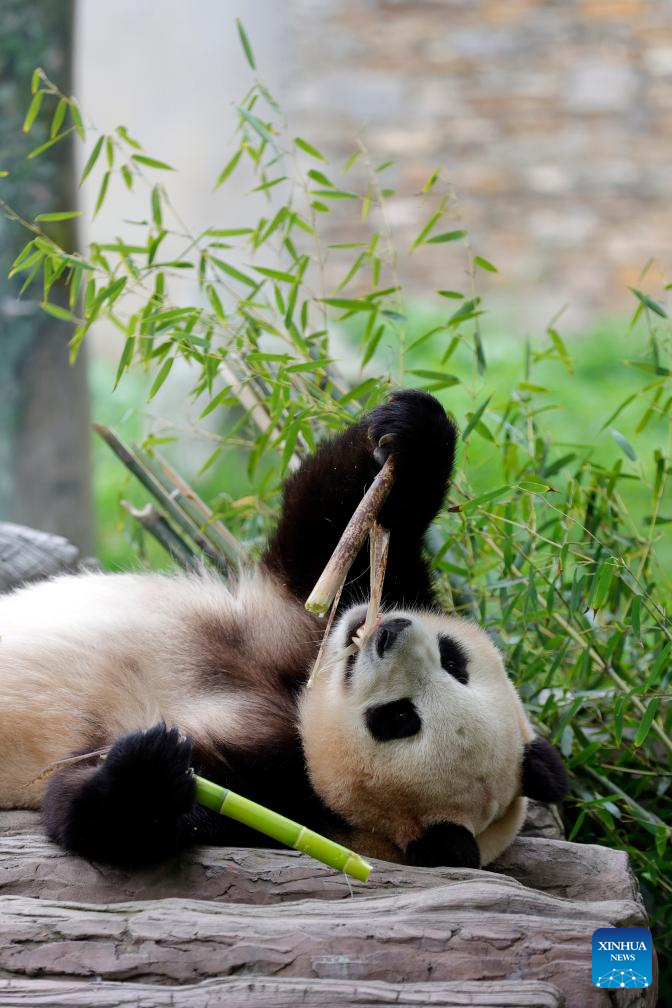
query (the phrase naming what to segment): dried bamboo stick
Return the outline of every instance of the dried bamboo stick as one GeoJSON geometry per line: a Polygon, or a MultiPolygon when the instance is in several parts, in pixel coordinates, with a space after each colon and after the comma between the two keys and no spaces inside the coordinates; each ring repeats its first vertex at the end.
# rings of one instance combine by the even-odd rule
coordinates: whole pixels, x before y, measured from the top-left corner
{"type": "Polygon", "coordinates": [[[159,512],[151,503],[142,508],[137,508],[126,500],[121,499],[121,506],[150,534],[155,538],[181,568],[187,571],[199,570],[201,566],[199,559],[159,512]]]}
{"type": "Polygon", "coordinates": [[[155,453],[155,458],[168,479],[191,504],[196,514],[200,515],[203,520],[202,531],[210,538],[214,545],[235,562],[239,563],[247,561],[247,553],[243,545],[233,534],[220,519],[215,518],[213,512],[208,506],[159,453],[155,453]]]}
{"type": "Polygon", "coordinates": [[[359,504],[348,524],[323,572],[305,604],[305,608],[310,612],[323,617],[332,603],[339,588],[346,579],[348,572],[376,519],[391,489],[394,477],[393,459],[388,458],[359,504]]]}
{"type": "Polygon", "coordinates": [[[108,445],[130,472],[132,472],[180,528],[211,561],[218,571],[225,576],[229,573],[225,559],[214,550],[199,528],[172,499],[161,484],[140,459],[117,436],[108,426],[93,423],[93,428],[108,445]]]}
{"type": "MultiPolygon", "coordinates": [[[[215,543],[202,516],[189,497],[189,488],[184,485],[187,489],[187,494],[174,484],[162,469],[158,459],[151,457],[134,444],[132,450],[135,456],[162,488],[170,500],[184,516],[183,527],[188,534],[223,575],[230,576],[231,572],[229,564],[231,548],[223,549],[220,543],[215,543]]],[[[239,563],[239,558],[236,554],[235,563],[239,563]]]]}
{"type": "Polygon", "coordinates": [[[353,639],[354,644],[360,649],[380,619],[383,586],[389,548],[390,532],[375,521],[369,533],[370,545],[370,596],[365,621],[353,639]]]}

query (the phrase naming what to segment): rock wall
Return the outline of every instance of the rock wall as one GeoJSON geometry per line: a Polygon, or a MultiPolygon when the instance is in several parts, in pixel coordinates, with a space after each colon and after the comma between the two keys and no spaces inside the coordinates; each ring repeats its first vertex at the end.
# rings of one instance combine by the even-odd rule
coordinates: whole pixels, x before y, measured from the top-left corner
{"type": "MultiPolygon", "coordinates": [[[[649,289],[658,289],[671,264],[672,176],[669,166],[672,136],[672,6],[664,0],[290,0],[291,73],[285,98],[294,124],[343,161],[353,148],[353,137],[362,127],[376,163],[393,157],[398,164],[385,175],[399,192],[388,214],[404,249],[418,230],[422,212],[415,193],[437,163],[445,166],[477,250],[500,267],[500,275],[480,282],[496,303],[517,304],[523,320],[539,324],[567,302],[574,306],[574,319],[632,309],[628,290],[652,256],[660,266],[648,274],[649,289]]],[[[441,255],[416,255],[402,262],[402,274],[418,291],[457,283],[463,269],[463,255],[450,246],[440,246],[441,255]]]]}

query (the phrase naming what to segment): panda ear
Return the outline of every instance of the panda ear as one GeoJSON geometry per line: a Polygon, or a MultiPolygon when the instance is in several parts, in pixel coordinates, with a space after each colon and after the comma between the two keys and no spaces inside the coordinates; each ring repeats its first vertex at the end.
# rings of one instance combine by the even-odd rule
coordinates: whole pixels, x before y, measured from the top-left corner
{"type": "Polygon", "coordinates": [[[427,867],[457,867],[480,868],[481,864],[479,847],[472,833],[464,826],[451,822],[443,822],[429,826],[421,836],[407,845],[405,859],[408,865],[427,867]]]}
{"type": "Polygon", "coordinates": [[[559,753],[546,739],[538,736],[525,745],[522,770],[522,795],[546,803],[554,803],[564,799],[569,789],[569,781],[567,773],[559,753]]]}

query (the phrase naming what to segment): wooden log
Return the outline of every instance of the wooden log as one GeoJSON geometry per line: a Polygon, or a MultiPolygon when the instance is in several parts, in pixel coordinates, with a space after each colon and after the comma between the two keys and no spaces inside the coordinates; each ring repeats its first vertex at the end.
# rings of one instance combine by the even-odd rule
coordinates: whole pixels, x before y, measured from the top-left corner
{"type": "MultiPolygon", "coordinates": [[[[494,866],[497,872],[449,868],[417,868],[374,860],[374,870],[367,885],[358,883],[306,857],[290,851],[241,848],[199,847],[174,860],[140,871],[127,871],[89,863],[68,855],[39,835],[17,834],[0,837],[0,894],[29,896],[83,902],[113,902],[187,896],[207,900],[263,904],[308,899],[336,900],[349,898],[351,894],[398,893],[467,881],[493,881],[519,888],[521,884],[553,896],[597,902],[603,899],[629,901],[642,907],[637,884],[630,870],[626,854],[594,845],[578,845],[560,841],[524,839],[516,841],[494,866]]],[[[23,813],[4,813],[0,818],[13,817],[23,813]]]]}
{"type": "Polygon", "coordinates": [[[526,836],[543,837],[555,839],[564,839],[565,833],[563,824],[557,807],[528,799],[527,815],[520,834],[526,836]]]}
{"type": "Polygon", "coordinates": [[[32,834],[43,835],[41,816],[39,812],[24,810],[8,810],[0,812],[0,837],[7,835],[32,834]]]}
{"type": "Polygon", "coordinates": [[[523,884],[568,899],[599,899],[606,898],[632,900],[643,906],[638,883],[631,869],[628,856],[625,852],[595,845],[570,843],[562,840],[524,837],[520,837],[489,867],[494,871],[518,880],[523,884]]]}
{"type": "Polygon", "coordinates": [[[30,528],[6,522],[0,522],[0,592],[8,591],[26,582],[49,577],[61,573],[74,570],[79,558],[79,549],[63,537],[43,532],[30,528]]]}
{"type": "Polygon", "coordinates": [[[317,901],[266,906],[238,906],[179,899],[102,905],[72,904],[13,896],[4,897],[0,922],[0,977],[48,975],[55,979],[122,980],[179,984],[232,975],[417,983],[428,982],[534,980],[554,984],[564,990],[567,1008],[602,1008],[633,1003],[593,987],[590,977],[591,937],[595,928],[642,923],[640,907],[620,901],[568,902],[496,880],[492,884],[465,882],[390,896],[357,897],[338,905],[317,901]]]}
{"type": "Polygon", "coordinates": [[[295,1008],[300,1005],[310,1008],[338,1008],[393,1005],[397,1008],[461,1008],[564,1008],[565,998],[555,985],[535,981],[459,982],[404,984],[280,978],[227,978],[176,987],[145,984],[104,982],[95,984],[65,981],[29,980],[0,981],[0,1004],[5,1008],[22,1008],[44,1006],[53,1008],[111,1008],[173,1008],[178,1005],[182,1008],[295,1008]]]}

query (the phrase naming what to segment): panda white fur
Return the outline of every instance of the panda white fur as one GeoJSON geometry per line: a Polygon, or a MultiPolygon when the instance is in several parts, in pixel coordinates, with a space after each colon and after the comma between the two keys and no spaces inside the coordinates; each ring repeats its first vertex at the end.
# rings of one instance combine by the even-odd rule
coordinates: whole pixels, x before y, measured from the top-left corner
{"type": "Polygon", "coordinates": [[[356,848],[362,854],[417,864],[478,866],[490,862],[513,840],[523,821],[527,796],[555,802],[567,791],[566,773],[555,750],[533,732],[495,646],[475,624],[438,612],[422,550],[422,535],[442,504],[453,464],[456,431],[439,403],[423,392],[400,391],[353,427],[322,445],[285,484],[281,519],[257,570],[243,574],[230,589],[212,576],[76,574],[29,586],[0,599],[0,807],[42,807],[47,833],[65,848],[95,860],[134,866],[170,856],[191,843],[265,845],[265,837],[194,805],[193,766],[204,775],[356,848]],[[368,557],[363,549],[351,572],[318,679],[305,687],[324,626],[302,606],[360,498],[387,455],[395,460],[396,481],[379,519],[392,531],[380,626],[354,657],[342,653],[363,620],[368,557]],[[48,763],[113,744],[108,755],[63,767],[46,780],[36,780],[48,763]]]}

